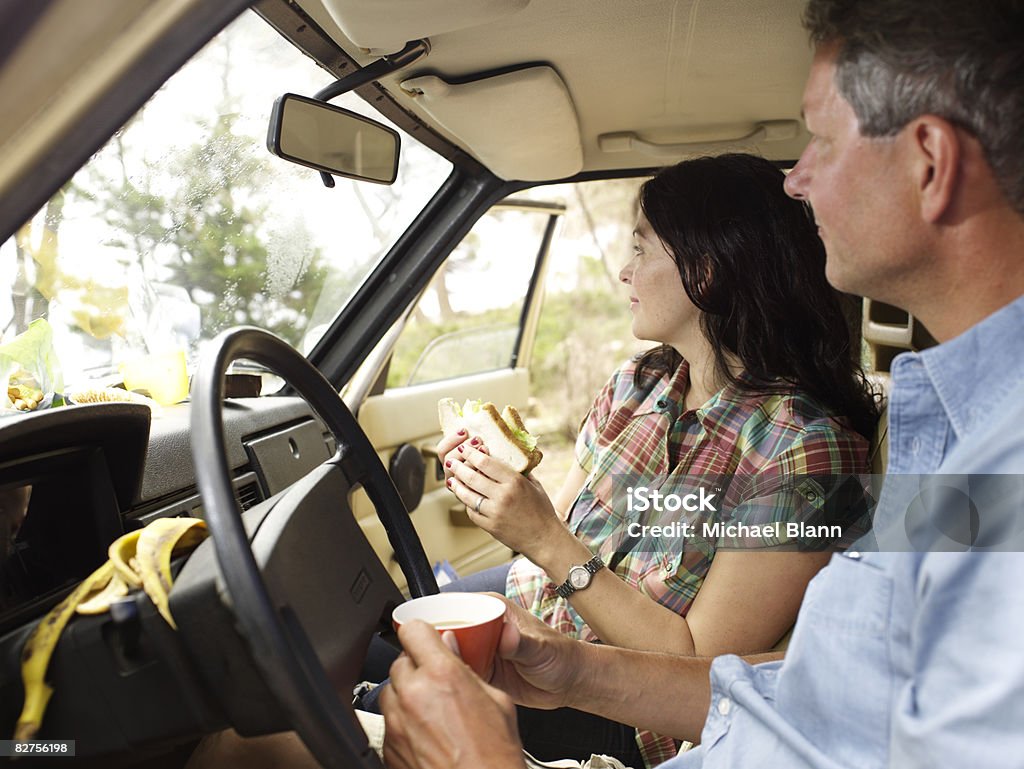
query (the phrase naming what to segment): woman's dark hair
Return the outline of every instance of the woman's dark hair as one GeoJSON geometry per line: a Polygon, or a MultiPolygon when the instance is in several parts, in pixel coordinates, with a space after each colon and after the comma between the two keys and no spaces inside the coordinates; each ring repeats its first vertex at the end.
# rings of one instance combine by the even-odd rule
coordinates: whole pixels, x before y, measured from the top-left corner
{"type": "MultiPolygon", "coordinates": [[[[688,160],[663,170],[640,188],[640,206],[651,227],[677,263],[685,292],[701,313],[701,330],[714,349],[716,378],[754,392],[785,392],[797,389],[814,397],[866,438],[873,436],[878,414],[876,400],[859,365],[859,344],[854,343],[839,294],[828,283],[825,276],[825,251],[807,204],[787,197],[783,189],[784,174],[769,161],[746,153],[688,160]],[[745,370],[742,382],[730,370],[727,354],[737,357],[745,370]]],[[[683,358],[672,348],[664,344],[640,356],[635,382],[676,369],[683,358]]]]}

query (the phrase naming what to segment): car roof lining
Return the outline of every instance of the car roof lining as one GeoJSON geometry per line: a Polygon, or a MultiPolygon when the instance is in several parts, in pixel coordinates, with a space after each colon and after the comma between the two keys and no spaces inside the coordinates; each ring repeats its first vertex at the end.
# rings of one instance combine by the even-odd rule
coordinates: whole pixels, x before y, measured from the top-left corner
{"type": "Polygon", "coordinates": [[[381,54],[391,53],[401,48],[407,41],[480,26],[517,12],[528,6],[531,0],[413,0],[374,0],[373,4],[360,0],[323,0],[323,4],[330,17],[336,22],[347,38],[360,47],[381,54]]]}
{"type": "MultiPolygon", "coordinates": [[[[811,59],[811,48],[799,21],[804,0],[780,0],[770,3],[742,0],[648,0],[641,3],[606,0],[567,4],[559,0],[532,0],[525,8],[497,19],[429,36],[431,55],[407,70],[382,78],[381,85],[399,106],[415,115],[446,140],[471,155],[479,155],[472,137],[461,136],[430,116],[399,84],[423,74],[439,75],[449,82],[544,61],[561,75],[577,113],[585,171],[613,170],[671,163],[692,155],[726,151],[751,151],[773,160],[798,158],[809,137],[800,120],[802,88],[811,59]],[[617,151],[602,150],[602,137],[631,132],[644,142],[656,144],[701,144],[697,148],[680,147],[655,153],[638,146],[617,151]],[[752,134],[760,123],[786,120],[792,131],[730,143],[715,142],[752,134]],[[585,39],[578,32],[585,25],[585,39]]],[[[350,40],[323,4],[332,0],[300,0],[305,11],[362,66],[380,52],[362,49],[350,40]]],[[[527,115],[505,130],[517,130],[540,147],[548,139],[527,115]]],[[[373,7],[375,0],[345,0],[345,6],[359,9],[373,7]]],[[[474,110],[471,101],[451,110],[474,110]]],[[[515,179],[515,174],[504,170],[502,178],[515,179]]],[[[487,157],[494,158],[493,146],[488,146],[487,157]]],[[[500,166],[514,165],[514,156],[500,166]]]]}

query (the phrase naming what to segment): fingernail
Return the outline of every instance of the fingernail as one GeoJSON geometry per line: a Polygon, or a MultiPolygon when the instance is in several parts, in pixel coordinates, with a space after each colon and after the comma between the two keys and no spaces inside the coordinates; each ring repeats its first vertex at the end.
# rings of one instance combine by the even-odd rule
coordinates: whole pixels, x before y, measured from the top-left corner
{"type": "Polygon", "coordinates": [[[453,479],[449,478],[447,479],[446,480],[446,486],[450,489],[452,486],[452,480],[453,479]]]}
{"type": "Polygon", "coordinates": [[[463,428],[462,428],[458,430],[457,435],[466,435],[467,433],[467,431],[463,428]]]}
{"type": "Polygon", "coordinates": [[[448,647],[451,652],[461,659],[461,651],[458,644],[458,640],[453,631],[447,630],[441,634],[442,642],[448,647]]]}
{"type": "Polygon", "coordinates": [[[444,464],[445,464],[445,467],[449,468],[453,465],[452,464],[450,460],[446,460],[444,464]]]}
{"type": "Polygon", "coordinates": [[[470,444],[474,446],[480,444],[480,439],[476,437],[475,437],[470,440],[470,444]]]}
{"type": "Polygon", "coordinates": [[[461,445],[457,447],[457,450],[461,453],[465,452],[464,451],[464,447],[461,445]]]}

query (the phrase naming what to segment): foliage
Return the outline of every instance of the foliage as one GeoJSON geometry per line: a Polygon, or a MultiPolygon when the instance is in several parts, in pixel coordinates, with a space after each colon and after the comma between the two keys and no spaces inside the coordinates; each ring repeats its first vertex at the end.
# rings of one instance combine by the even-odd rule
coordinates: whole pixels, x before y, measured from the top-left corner
{"type": "MultiPolygon", "coordinates": [[[[91,175],[74,185],[71,194],[96,204],[112,233],[104,244],[124,252],[129,275],[133,265],[141,265],[143,255],[151,257],[164,268],[160,276],[146,275],[145,279],[187,287],[192,302],[200,308],[200,336],[209,338],[230,325],[251,324],[265,327],[298,346],[324,276],[318,253],[300,222],[284,237],[262,231],[269,203],[259,195],[260,183],[267,173],[266,159],[254,146],[251,138],[233,133],[234,113],[228,112],[211,125],[198,121],[204,138],[188,147],[165,165],[153,164],[130,146],[130,134],[122,130],[107,148],[123,173],[110,173],[115,164],[91,168],[91,175]],[[157,194],[154,189],[171,187],[170,194],[157,194]]],[[[79,320],[79,327],[99,339],[112,332],[123,333],[129,301],[125,291],[117,307],[103,305],[102,313],[121,320],[114,328],[102,329],[79,320]]],[[[85,296],[90,299],[103,295],[102,286],[92,286],[85,296]]]]}
{"type": "MultiPolygon", "coordinates": [[[[631,317],[622,297],[600,281],[581,280],[581,288],[570,292],[548,293],[545,298],[534,347],[531,370],[533,395],[546,415],[557,415],[558,421],[556,428],[570,438],[574,438],[580,424],[595,396],[617,366],[643,345],[633,338],[630,328],[631,317]]],[[[580,271],[601,271],[601,264],[593,259],[584,259],[580,271]]]]}
{"type": "MultiPolygon", "coordinates": [[[[233,135],[231,128],[232,117],[226,114],[211,128],[209,140],[192,146],[177,161],[175,170],[187,180],[168,203],[175,217],[169,238],[174,247],[163,260],[172,271],[172,283],[189,286],[192,299],[202,307],[202,333],[207,339],[228,326],[245,323],[267,328],[298,346],[317,293],[312,289],[323,282],[323,269],[317,262],[319,254],[315,249],[286,248],[284,258],[273,260],[266,234],[260,230],[268,205],[254,194],[265,171],[265,157],[254,153],[251,138],[233,135]]],[[[309,237],[300,228],[289,236],[290,244],[278,243],[279,247],[309,245],[309,237]]]]}
{"type": "MultiPolygon", "coordinates": [[[[393,354],[388,372],[387,387],[399,387],[408,384],[418,362],[432,342],[467,329],[463,313],[449,312],[446,318],[438,321],[432,321],[419,315],[407,324],[393,354]]],[[[513,306],[472,314],[473,329],[514,326],[518,326],[520,309],[513,306]]],[[[466,351],[452,347],[452,358],[446,365],[438,361],[431,368],[443,368],[446,377],[456,375],[463,363],[455,359],[466,351]]]]}

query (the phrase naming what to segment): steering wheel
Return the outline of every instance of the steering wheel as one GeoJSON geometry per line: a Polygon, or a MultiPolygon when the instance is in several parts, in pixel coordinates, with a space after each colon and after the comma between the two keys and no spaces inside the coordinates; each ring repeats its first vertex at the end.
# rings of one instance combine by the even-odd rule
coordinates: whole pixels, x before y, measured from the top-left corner
{"type": "MultiPolygon", "coordinates": [[[[337,521],[333,542],[312,543],[321,560],[327,552],[339,557],[353,547],[353,537],[360,537],[359,547],[370,548],[353,519],[344,509],[348,489],[361,483],[374,505],[414,597],[438,592],[436,581],[420,541],[396,489],[365,433],[333,387],[305,358],[278,337],[258,328],[242,327],[222,332],[211,344],[213,350],[202,358],[193,386],[191,423],[192,449],[198,485],[218,563],[239,631],[249,644],[256,665],[293,726],[317,760],[327,767],[381,767],[350,707],[337,696],[338,675],[333,680],[322,663],[312,636],[323,646],[329,644],[330,632],[311,633],[298,619],[302,612],[288,609],[291,599],[308,604],[317,597],[281,596],[285,589],[277,578],[271,592],[247,533],[233,489],[227,458],[222,414],[225,372],[233,361],[242,358],[260,363],[284,378],[307,402],[337,440],[336,456],[285,492],[289,514],[278,521],[274,541],[287,540],[289,526],[300,528],[313,520],[337,521]]],[[[344,585],[343,597],[362,602],[376,573],[367,575],[367,566],[352,586],[344,585]]],[[[352,622],[338,604],[329,615],[333,624],[352,622]]],[[[313,570],[305,563],[292,567],[303,570],[308,585],[313,570]]],[[[398,591],[380,566],[391,593],[398,591]]]]}

